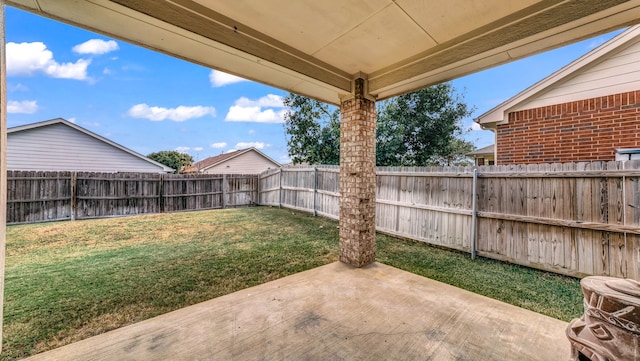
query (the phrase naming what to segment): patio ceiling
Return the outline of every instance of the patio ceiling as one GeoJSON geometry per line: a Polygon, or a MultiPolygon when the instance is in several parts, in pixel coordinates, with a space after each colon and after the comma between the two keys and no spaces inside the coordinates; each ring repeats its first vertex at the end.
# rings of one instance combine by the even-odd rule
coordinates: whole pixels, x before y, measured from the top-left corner
{"type": "Polygon", "coordinates": [[[432,0],[236,0],[230,1],[196,0],[7,0],[6,4],[133,43],[209,67],[335,104],[339,104],[341,95],[350,94],[354,77],[368,78],[368,94],[379,100],[401,94],[635,23],[640,22],[640,0],[523,0],[515,1],[493,0],[449,0],[445,2],[432,0]]]}

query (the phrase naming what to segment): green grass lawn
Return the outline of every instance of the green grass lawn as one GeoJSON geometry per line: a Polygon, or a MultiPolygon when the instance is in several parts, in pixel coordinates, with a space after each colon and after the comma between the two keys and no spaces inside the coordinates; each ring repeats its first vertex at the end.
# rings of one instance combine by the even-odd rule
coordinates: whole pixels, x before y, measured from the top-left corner
{"type": "MultiPolygon", "coordinates": [[[[3,347],[0,360],[10,360],[41,352],[183,307],[335,261],[338,257],[338,241],[337,222],[285,209],[258,207],[82,221],[10,226],[7,230],[7,247],[3,347]]],[[[378,234],[377,239],[377,258],[380,262],[557,318],[567,321],[582,314],[582,297],[578,280],[484,259],[470,260],[470,256],[378,234]]]]}

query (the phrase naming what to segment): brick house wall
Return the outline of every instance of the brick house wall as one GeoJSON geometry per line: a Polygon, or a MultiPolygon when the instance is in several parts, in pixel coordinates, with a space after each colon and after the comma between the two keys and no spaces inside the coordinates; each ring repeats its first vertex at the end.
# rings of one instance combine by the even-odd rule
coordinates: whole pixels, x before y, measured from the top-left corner
{"type": "Polygon", "coordinates": [[[508,124],[498,125],[496,129],[498,164],[522,164],[560,162],[595,161],[615,161],[615,148],[640,148],[640,90],[628,92],[513,112],[508,114],[508,124]]]}

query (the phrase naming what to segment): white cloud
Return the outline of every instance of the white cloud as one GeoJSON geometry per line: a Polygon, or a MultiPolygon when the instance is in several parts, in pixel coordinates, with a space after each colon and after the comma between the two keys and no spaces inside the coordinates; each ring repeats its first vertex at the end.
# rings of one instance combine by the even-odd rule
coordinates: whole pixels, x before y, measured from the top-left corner
{"type": "Polygon", "coordinates": [[[45,44],[41,42],[27,43],[21,43],[19,44],[11,42],[6,44],[7,56],[7,73],[9,76],[14,75],[31,75],[36,72],[41,71],[51,62],[53,61],[53,55],[51,51],[47,50],[45,44]]]}
{"type": "Polygon", "coordinates": [[[84,59],[79,59],[74,63],[59,63],[53,58],[53,54],[43,42],[21,43],[8,42],[6,46],[7,56],[7,76],[30,76],[39,73],[43,73],[51,77],[60,78],[82,80],[91,80],[87,75],[87,68],[92,60],[84,59]]]}
{"type": "Polygon", "coordinates": [[[77,120],[75,117],[70,117],[72,118],[65,119],[71,123],[76,124],[77,120]]]}
{"type": "Polygon", "coordinates": [[[174,150],[181,153],[189,153],[191,150],[195,152],[198,152],[203,150],[203,147],[196,147],[192,148],[187,146],[179,146],[174,149],[174,150]]]}
{"type": "Polygon", "coordinates": [[[248,132],[249,135],[252,135],[256,133],[256,131],[252,129],[251,128],[248,132]]]}
{"type": "Polygon", "coordinates": [[[28,87],[20,83],[16,83],[18,84],[7,84],[7,89],[10,91],[28,91],[29,89],[28,87]]]}
{"type": "Polygon", "coordinates": [[[209,146],[212,148],[223,148],[227,146],[228,144],[225,142],[215,142],[217,143],[213,143],[209,146]]]}
{"type": "Polygon", "coordinates": [[[33,100],[25,100],[21,101],[7,101],[7,113],[11,113],[32,114],[38,111],[39,108],[37,104],[37,101],[33,100]]]}
{"type": "Polygon", "coordinates": [[[243,122],[270,123],[284,123],[284,118],[285,110],[283,110],[276,112],[272,109],[261,110],[261,107],[251,107],[231,106],[224,121],[243,122]]]}
{"type": "Polygon", "coordinates": [[[92,60],[79,59],[74,63],[67,63],[61,64],[55,63],[51,64],[46,68],[45,73],[55,78],[59,78],[81,80],[91,80],[87,75],[87,69],[92,60]]]}
{"type": "Polygon", "coordinates": [[[103,74],[106,75],[110,75],[114,73],[112,70],[106,67],[103,70],[103,74]]]}
{"type": "Polygon", "coordinates": [[[114,51],[119,49],[117,42],[113,40],[106,41],[101,39],[91,39],[83,43],[77,45],[72,48],[73,51],[80,54],[92,54],[97,55],[104,54],[109,52],[114,51]]]}
{"type": "Polygon", "coordinates": [[[286,111],[284,108],[282,96],[271,94],[265,96],[255,100],[244,97],[238,98],[230,108],[225,118],[225,121],[242,122],[271,123],[283,123],[286,111]]]}
{"type": "Polygon", "coordinates": [[[215,108],[203,106],[180,106],[173,108],[156,107],[156,106],[151,107],[143,103],[135,105],[128,110],[127,115],[128,115],[134,118],[142,118],[154,121],[162,121],[167,119],[180,122],[195,118],[199,118],[208,115],[214,117],[216,114],[215,108]]]}
{"type": "Polygon", "coordinates": [[[282,96],[271,94],[262,97],[256,100],[251,100],[245,97],[242,97],[235,101],[235,105],[246,107],[253,107],[257,106],[261,107],[280,108],[284,108],[283,100],[282,96]]]}
{"type": "Polygon", "coordinates": [[[248,148],[253,147],[257,149],[262,149],[270,146],[270,144],[266,144],[263,142],[239,142],[235,145],[234,149],[236,150],[248,148]]]}
{"type": "Polygon", "coordinates": [[[601,45],[607,41],[611,38],[611,34],[604,34],[606,35],[601,35],[593,38],[589,40],[586,44],[586,50],[588,51],[593,49],[601,45]]]}
{"type": "Polygon", "coordinates": [[[287,164],[292,162],[291,158],[287,155],[283,155],[279,157],[279,163],[283,164],[287,164]]]}
{"type": "Polygon", "coordinates": [[[209,77],[212,87],[221,87],[226,85],[240,82],[247,81],[246,79],[229,74],[215,70],[211,70],[209,77]]]}
{"type": "Polygon", "coordinates": [[[469,128],[470,130],[475,131],[483,130],[480,125],[480,124],[477,123],[472,121],[471,126],[469,128]]]}
{"type": "Polygon", "coordinates": [[[144,67],[145,66],[131,63],[133,64],[128,64],[124,65],[120,68],[122,71],[129,72],[144,72],[148,70],[144,67]]]}

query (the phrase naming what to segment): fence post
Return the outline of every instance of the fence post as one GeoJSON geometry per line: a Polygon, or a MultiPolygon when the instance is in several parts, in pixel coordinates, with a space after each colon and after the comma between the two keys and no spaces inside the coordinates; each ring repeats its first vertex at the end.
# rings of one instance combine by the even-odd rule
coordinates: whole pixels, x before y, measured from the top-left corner
{"type": "Polygon", "coordinates": [[[77,217],[77,173],[78,172],[75,171],[71,172],[71,188],[70,192],[71,194],[70,215],[71,221],[75,221],[77,217]]]}
{"type": "Polygon", "coordinates": [[[159,199],[158,202],[159,210],[160,214],[165,212],[164,195],[164,186],[165,174],[160,173],[160,179],[159,177],[158,195],[159,199]]]}
{"type": "Polygon", "coordinates": [[[226,194],[225,189],[227,178],[226,179],[226,174],[223,174],[222,179],[222,209],[226,208],[226,194]]]}
{"type": "Polygon", "coordinates": [[[470,238],[470,248],[471,258],[475,259],[476,255],[477,221],[477,189],[478,169],[474,168],[473,176],[472,191],[472,216],[470,238]]]}
{"type": "Polygon", "coordinates": [[[260,194],[260,187],[261,177],[262,173],[259,173],[257,176],[256,192],[256,196],[257,196],[255,204],[256,205],[258,206],[261,205],[260,194]]]}
{"type": "Polygon", "coordinates": [[[284,169],[280,168],[279,177],[279,208],[282,208],[282,203],[283,191],[282,187],[283,179],[283,170],[284,169]]]}
{"type": "Polygon", "coordinates": [[[316,207],[317,203],[317,181],[318,171],[317,167],[314,167],[314,177],[313,204],[313,215],[316,216],[317,216],[317,211],[316,207]]]}
{"type": "MultiPolygon", "coordinates": [[[[622,177],[622,197],[623,203],[622,201],[623,206],[622,213],[623,221],[623,225],[627,225],[626,209],[627,205],[626,192],[626,177],[624,174],[622,177]]],[[[627,262],[624,266],[623,277],[628,279],[629,275],[629,263],[627,262]]],[[[623,234],[624,247],[629,247],[629,244],[627,242],[627,233],[626,230],[623,234]]],[[[624,163],[623,166],[624,169],[624,163]]]]}

